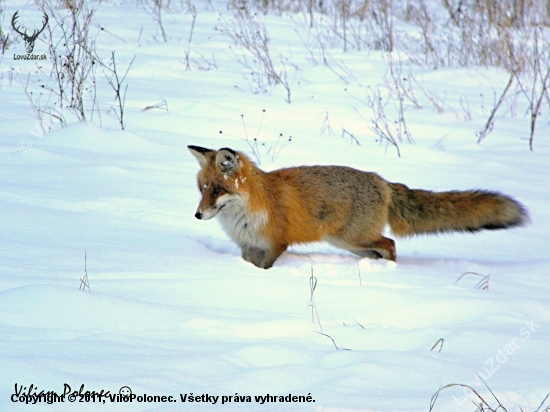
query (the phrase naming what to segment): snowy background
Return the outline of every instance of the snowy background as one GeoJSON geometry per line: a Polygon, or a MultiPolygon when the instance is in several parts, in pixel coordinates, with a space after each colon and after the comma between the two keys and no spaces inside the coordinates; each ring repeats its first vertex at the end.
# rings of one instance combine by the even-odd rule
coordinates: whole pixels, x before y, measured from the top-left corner
{"type": "MultiPolygon", "coordinates": [[[[529,150],[529,115],[527,98],[516,82],[496,114],[494,128],[479,145],[477,133],[483,129],[511,74],[504,68],[491,66],[429,65],[412,58],[403,45],[390,54],[381,49],[341,44],[321,19],[310,29],[307,13],[250,13],[248,20],[269,33],[269,53],[283,82],[276,85],[251,53],[236,42],[238,12],[225,2],[176,2],[155,21],[154,1],[90,1],[88,9],[95,9],[89,35],[97,54],[107,65],[114,49],[120,76],[128,67],[124,131],[119,127],[115,97],[100,67],[87,80],[84,98],[87,121],[79,123],[72,110],[56,105],[55,87],[47,31],[36,41],[34,54],[48,53],[47,61],[14,60],[14,54],[25,54],[24,42],[11,29],[11,17],[18,9],[23,20],[40,22],[42,12],[34,2],[11,0],[0,3],[2,28],[14,41],[0,59],[0,411],[137,411],[216,410],[239,411],[429,411],[431,397],[443,386],[454,383],[471,386],[495,409],[499,401],[510,411],[544,411],[550,404],[545,398],[550,391],[550,215],[550,116],[546,94],[536,124],[533,151],[529,150]],[[213,148],[228,147],[248,153],[265,170],[304,164],[339,164],[379,173],[387,180],[430,190],[482,188],[501,191],[518,199],[530,210],[531,226],[506,231],[397,239],[397,262],[363,260],[322,243],[291,248],[266,272],[246,262],[216,222],[193,218],[199,199],[195,178],[199,165],[185,147],[190,144],[213,148]],[[15,385],[62,393],[65,382],[74,389],[117,392],[126,385],[136,394],[174,396],[178,403],[75,403],[26,405],[10,401],[15,385]],[[394,136],[406,128],[397,148],[375,134],[377,92],[394,136]],[[253,396],[264,395],[311,395],[316,403],[256,404],[253,396]],[[217,405],[180,403],[180,394],[220,395],[217,405]],[[221,396],[250,395],[252,403],[221,403],[221,396]],[[85,253],[90,291],[78,290],[85,272],[85,253]],[[314,308],[310,305],[312,272],[315,279],[314,308]],[[65,128],[53,114],[64,113],[65,128]]],[[[461,387],[451,387],[440,392],[433,411],[475,411],[478,398],[461,387]]],[[[69,12],[52,1],[60,17],[69,12]]]]}

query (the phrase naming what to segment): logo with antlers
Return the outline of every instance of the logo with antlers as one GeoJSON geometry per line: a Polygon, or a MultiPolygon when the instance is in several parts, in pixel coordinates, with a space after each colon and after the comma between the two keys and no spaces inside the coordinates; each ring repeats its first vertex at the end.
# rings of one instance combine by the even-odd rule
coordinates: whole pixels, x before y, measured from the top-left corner
{"type": "Polygon", "coordinates": [[[21,26],[16,26],[16,21],[19,16],[18,15],[19,11],[16,11],[12,18],[12,25],[15,31],[22,36],[23,40],[24,40],[26,49],[29,54],[33,52],[35,41],[40,33],[44,30],[48,22],[48,15],[44,12],[44,20],[42,28],[39,30],[34,30],[32,34],[30,35],[27,34],[27,29],[24,29],[24,31],[21,31],[21,26]]]}

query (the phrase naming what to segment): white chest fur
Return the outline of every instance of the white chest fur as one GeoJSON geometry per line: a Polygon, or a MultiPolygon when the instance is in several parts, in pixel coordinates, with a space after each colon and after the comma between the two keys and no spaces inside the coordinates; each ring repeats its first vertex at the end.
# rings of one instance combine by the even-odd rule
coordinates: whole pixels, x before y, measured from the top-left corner
{"type": "Polygon", "coordinates": [[[224,230],[232,240],[241,246],[247,245],[263,249],[269,249],[270,245],[266,238],[262,235],[262,231],[268,220],[268,216],[266,212],[252,212],[248,210],[247,199],[240,196],[232,196],[232,198],[220,212],[217,216],[221,225],[224,230]]]}

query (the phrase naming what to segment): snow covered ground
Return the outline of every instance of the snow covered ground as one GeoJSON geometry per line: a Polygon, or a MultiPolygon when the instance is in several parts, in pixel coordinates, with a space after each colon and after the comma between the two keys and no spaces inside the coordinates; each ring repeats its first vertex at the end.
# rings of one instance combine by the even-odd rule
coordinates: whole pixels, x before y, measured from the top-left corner
{"type": "MultiPolygon", "coordinates": [[[[550,224],[549,113],[546,107],[538,123],[534,151],[528,151],[528,119],[521,94],[499,112],[493,132],[479,146],[475,133],[482,129],[508,74],[496,68],[450,68],[434,70],[411,66],[419,108],[406,101],[407,128],[416,143],[400,143],[401,157],[373,133],[367,96],[387,79],[388,58],[383,52],[329,49],[327,66],[312,47],[301,16],[264,17],[271,38],[270,49],[279,69],[285,60],[292,101],[282,85],[268,86],[268,93],[259,91],[250,70],[241,64],[245,53],[214,28],[229,24],[231,13],[223,3],[196,3],[197,17],[190,49],[190,71],[185,63],[192,16],[187,10],[162,16],[169,42],[163,42],[157,26],[143,7],[130,0],[94,2],[96,23],[105,29],[96,37],[98,53],[108,57],[113,49],[122,68],[136,56],[127,77],[126,130],[120,131],[113,109],[86,123],[76,122],[43,134],[24,90],[37,91],[50,74],[48,62],[13,60],[13,53],[24,53],[23,41],[11,46],[0,62],[0,410],[5,411],[153,411],[192,410],[263,411],[429,411],[431,397],[441,387],[452,383],[469,385],[495,408],[496,402],[487,385],[508,411],[536,411],[550,391],[550,224]],[[194,179],[199,167],[185,147],[190,144],[214,148],[227,146],[254,155],[244,136],[258,137],[261,167],[267,170],[299,164],[339,164],[377,172],[388,180],[433,190],[484,188],[510,194],[528,207],[533,224],[522,229],[397,240],[397,262],[363,260],[322,243],[291,248],[266,272],[241,259],[240,252],[215,222],[194,219],[199,196],[194,179]],[[136,396],[172,396],[173,402],[84,402],[28,405],[11,401],[14,393],[64,392],[66,383],[74,390],[117,393],[127,385],[136,396]],[[85,272],[85,254],[90,291],[78,289],[85,272]],[[310,304],[312,272],[316,280],[313,311],[310,304]],[[205,402],[190,402],[191,396],[213,396],[205,402]],[[290,393],[307,402],[283,402],[290,393]],[[166,107],[142,111],[165,100],[166,107]],[[475,286],[487,276],[487,290],[475,286]],[[429,351],[442,338],[443,346],[429,351]]],[[[474,411],[475,395],[459,386],[440,392],[433,411],[474,411]]],[[[40,16],[33,2],[11,0],[5,4],[3,28],[16,10],[28,9],[29,15],[40,16]]],[[[105,110],[113,106],[113,92],[104,81],[98,87],[98,100],[105,110]]],[[[35,53],[47,53],[45,40],[36,42],[35,53]]],[[[396,120],[391,102],[387,106],[389,120],[396,120]]]]}

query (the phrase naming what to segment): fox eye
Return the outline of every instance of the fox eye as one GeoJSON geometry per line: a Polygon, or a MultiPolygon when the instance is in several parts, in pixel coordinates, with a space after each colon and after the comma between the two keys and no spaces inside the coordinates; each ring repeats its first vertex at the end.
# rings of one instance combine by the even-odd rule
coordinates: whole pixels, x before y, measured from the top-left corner
{"type": "Polygon", "coordinates": [[[222,190],[222,188],[218,186],[216,186],[213,191],[214,194],[219,194],[222,190]]]}

